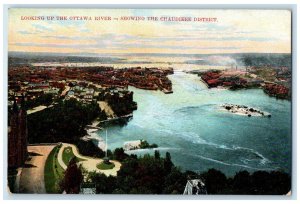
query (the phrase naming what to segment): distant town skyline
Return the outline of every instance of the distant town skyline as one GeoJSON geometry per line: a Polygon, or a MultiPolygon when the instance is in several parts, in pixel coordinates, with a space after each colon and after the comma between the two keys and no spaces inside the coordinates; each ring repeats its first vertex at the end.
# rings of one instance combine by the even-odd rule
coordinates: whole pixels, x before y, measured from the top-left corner
{"type": "Polygon", "coordinates": [[[10,52],[33,52],[66,53],[74,54],[85,53],[103,54],[108,53],[154,53],[177,54],[203,54],[236,53],[291,53],[291,13],[287,10],[233,10],[167,9],[46,9],[39,8],[33,9],[27,9],[10,9],[9,14],[8,47],[10,52]],[[122,16],[149,17],[169,17],[218,18],[217,22],[159,21],[128,21],[114,20],[113,18],[121,18],[122,16]],[[91,20],[90,21],[78,20],[21,20],[21,18],[31,16],[89,16],[93,18],[103,16],[110,16],[112,20],[91,20]]]}

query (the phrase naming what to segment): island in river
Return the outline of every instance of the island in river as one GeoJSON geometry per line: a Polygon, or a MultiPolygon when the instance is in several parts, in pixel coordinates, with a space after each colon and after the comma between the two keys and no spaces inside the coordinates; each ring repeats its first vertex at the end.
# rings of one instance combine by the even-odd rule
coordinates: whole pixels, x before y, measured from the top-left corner
{"type": "Polygon", "coordinates": [[[271,114],[257,109],[252,107],[248,107],[244,105],[226,104],[222,104],[224,105],[221,105],[222,110],[225,110],[231,113],[240,115],[249,116],[247,117],[256,116],[267,117],[271,117],[271,114]]]}

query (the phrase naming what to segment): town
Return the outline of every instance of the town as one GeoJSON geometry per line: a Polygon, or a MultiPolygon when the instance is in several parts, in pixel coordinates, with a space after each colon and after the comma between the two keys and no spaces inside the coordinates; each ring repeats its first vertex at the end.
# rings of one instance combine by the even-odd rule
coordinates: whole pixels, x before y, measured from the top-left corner
{"type": "Polygon", "coordinates": [[[281,67],[259,66],[254,66],[252,67],[248,67],[244,70],[236,68],[229,69],[225,70],[198,70],[192,71],[189,73],[197,74],[201,77],[201,81],[205,83],[209,88],[220,87],[224,87],[233,90],[244,88],[257,88],[261,87],[265,93],[271,96],[282,99],[290,99],[291,95],[291,73],[289,67],[281,67]]]}
{"type": "MultiPolygon", "coordinates": [[[[12,105],[14,97],[20,104],[21,95],[25,93],[27,101],[37,100],[45,95],[50,95],[55,99],[62,99],[67,100],[73,98],[83,103],[99,102],[101,109],[105,109],[105,106],[110,106],[117,116],[127,115],[137,109],[137,105],[133,100],[133,92],[128,90],[128,86],[132,86],[137,88],[149,90],[160,90],[167,94],[172,92],[172,83],[166,76],[173,73],[173,69],[143,68],[140,67],[134,68],[114,69],[113,67],[81,67],[77,68],[61,67],[34,67],[33,66],[22,66],[10,68],[8,75],[9,80],[8,84],[9,96],[9,105],[12,105]]],[[[113,114],[106,113],[112,117],[113,114]]],[[[41,103],[39,105],[45,105],[41,103]]]]}

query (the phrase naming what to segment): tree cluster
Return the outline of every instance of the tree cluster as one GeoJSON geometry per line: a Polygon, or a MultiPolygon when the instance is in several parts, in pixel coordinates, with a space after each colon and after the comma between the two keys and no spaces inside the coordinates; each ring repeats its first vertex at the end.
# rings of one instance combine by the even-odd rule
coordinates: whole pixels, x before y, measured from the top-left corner
{"type": "Polygon", "coordinates": [[[25,105],[27,109],[31,109],[38,106],[43,105],[47,106],[51,105],[53,101],[53,96],[54,98],[53,94],[49,94],[51,93],[47,94],[44,94],[36,98],[31,100],[27,100],[25,104],[25,105]]]}
{"type": "Polygon", "coordinates": [[[155,152],[155,157],[147,154],[142,157],[138,157],[135,155],[127,155],[123,153],[121,148],[114,150],[113,157],[122,160],[122,166],[116,177],[111,176],[107,177],[103,174],[94,172],[88,173],[88,180],[96,184],[96,189],[97,193],[101,193],[130,194],[163,194],[180,193],[184,187],[186,183],[186,178],[174,164],[172,163],[170,154],[166,152],[166,158],[160,158],[159,152],[155,152]]]}
{"type": "Polygon", "coordinates": [[[229,194],[252,195],[283,195],[289,192],[291,188],[291,177],[286,173],[275,171],[268,172],[266,171],[257,171],[251,174],[246,171],[237,172],[234,177],[226,177],[225,174],[218,170],[214,169],[210,169],[207,171],[200,174],[190,171],[182,172],[179,168],[175,166],[171,160],[171,155],[167,152],[164,158],[161,157],[159,152],[155,151],[154,156],[147,154],[138,158],[136,155],[128,155],[124,153],[121,148],[114,150],[112,157],[121,161],[122,161],[122,166],[116,177],[111,176],[107,177],[103,174],[94,172],[90,172],[87,177],[89,181],[96,184],[96,192],[100,194],[182,194],[188,179],[200,178],[205,183],[206,189],[208,194],[229,194]]]}
{"type": "Polygon", "coordinates": [[[83,104],[79,102],[75,99],[69,99],[71,100],[60,101],[54,107],[50,108],[28,115],[28,136],[29,143],[33,143],[66,142],[73,143],[87,133],[84,129],[86,125],[90,123],[97,117],[102,114],[99,107],[97,103],[83,104]]]}

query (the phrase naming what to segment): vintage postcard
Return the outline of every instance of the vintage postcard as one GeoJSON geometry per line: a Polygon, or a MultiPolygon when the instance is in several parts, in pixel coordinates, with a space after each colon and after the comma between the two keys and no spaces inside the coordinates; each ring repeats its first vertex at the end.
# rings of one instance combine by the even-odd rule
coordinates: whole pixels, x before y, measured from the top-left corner
{"type": "Polygon", "coordinates": [[[27,194],[148,194],[213,195],[217,194],[244,195],[291,195],[292,163],[292,104],[291,11],[283,9],[135,9],[30,8],[8,8],[8,87],[7,184],[10,193],[27,194]]]}

